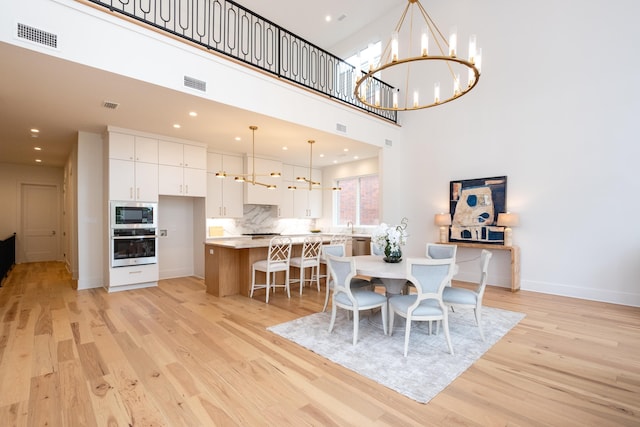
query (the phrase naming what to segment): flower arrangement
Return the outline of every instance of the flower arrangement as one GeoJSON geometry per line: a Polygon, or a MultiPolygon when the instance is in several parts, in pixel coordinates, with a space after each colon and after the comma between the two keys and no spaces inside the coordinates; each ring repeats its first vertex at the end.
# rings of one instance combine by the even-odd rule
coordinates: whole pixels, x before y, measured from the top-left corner
{"type": "Polygon", "coordinates": [[[372,234],[372,240],[376,246],[384,250],[385,257],[388,259],[394,258],[401,259],[401,249],[400,247],[406,244],[408,219],[404,217],[399,225],[392,226],[382,223],[372,234]]]}

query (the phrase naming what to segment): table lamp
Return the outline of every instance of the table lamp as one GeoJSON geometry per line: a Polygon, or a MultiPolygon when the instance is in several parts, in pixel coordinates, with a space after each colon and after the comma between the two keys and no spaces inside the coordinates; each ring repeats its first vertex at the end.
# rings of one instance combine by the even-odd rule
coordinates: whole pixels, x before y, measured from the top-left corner
{"type": "Polygon", "coordinates": [[[434,220],[435,225],[439,226],[440,234],[440,243],[446,243],[448,240],[447,226],[451,225],[451,215],[448,213],[440,213],[435,215],[434,220]]]}
{"type": "Polygon", "coordinates": [[[497,226],[504,226],[504,246],[512,246],[512,231],[511,227],[519,226],[519,215],[511,212],[504,213],[498,213],[497,226]]]}

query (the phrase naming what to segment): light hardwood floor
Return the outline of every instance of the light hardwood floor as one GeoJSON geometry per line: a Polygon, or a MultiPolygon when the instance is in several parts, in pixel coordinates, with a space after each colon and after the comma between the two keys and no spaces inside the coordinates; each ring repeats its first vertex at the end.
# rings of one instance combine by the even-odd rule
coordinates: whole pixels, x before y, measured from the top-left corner
{"type": "Polygon", "coordinates": [[[217,298],[207,294],[202,280],[195,278],[162,280],[157,288],[108,294],[102,289],[77,291],[61,263],[18,264],[0,289],[0,426],[46,425],[51,426],[301,426],[305,425],[344,426],[350,425],[429,426],[593,426],[640,425],[640,309],[526,292],[512,293],[502,288],[488,287],[485,305],[526,313],[526,318],[462,375],[426,405],[417,403],[266,331],[266,327],[322,310],[324,293],[308,289],[301,298],[295,291],[289,301],[280,289],[266,306],[263,296],[217,298]]]}

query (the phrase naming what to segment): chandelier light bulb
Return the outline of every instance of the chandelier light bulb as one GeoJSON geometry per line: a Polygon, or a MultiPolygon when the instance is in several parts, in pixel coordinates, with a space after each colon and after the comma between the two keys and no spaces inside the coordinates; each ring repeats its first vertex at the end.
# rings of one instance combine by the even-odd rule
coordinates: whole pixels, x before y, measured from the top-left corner
{"type": "Polygon", "coordinates": [[[398,60],[398,32],[394,31],[391,36],[391,61],[393,62],[397,62],[398,60]]]}
{"type": "Polygon", "coordinates": [[[479,73],[480,71],[481,73],[482,61],[482,48],[478,48],[477,51],[475,58],[475,65],[479,73]]]}
{"type": "Polygon", "coordinates": [[[421,55],[423,56],[427,56],[428,54],[428,46],[429,42],[428,33],[428,28],[424,26],[422,31],[421,38],[421,55]]]}
{"type": "Polygon", "coordinates": [[[475,61],[477,44],[476,41],[476,35],[471,35],[469,39],[469,61],[472,63],[476,62],[475,61]]]}
{"type": "Polygon", "coordinates": [[[398,108],[398,90],[394,91],[392,97],[393,95],[392,105],[393,103],[393,108],[398,108]]]}
{"type": "Polygon", "coordinates": [[[414,107],[418,107],[419,105],[419,94],[417,90],[413,92],[413,105],[414,107]]]}
{"type": "Polygon", "coordinates": [[[454,78],[453,85],[454,96],[459,96],[461,91],[460,90],[460,75],[458,74],[456,74],[454,78]]]}
{"type": "Polygon", "coordinates": [[[449,41],[449,56],[453,57],[454,59],[457,55],[457,29],[456,27],[452,27],[450,34],[449,41]]]}
{"type": "Polygon", "coordinates": [[[379,107],[380,105],[380,90],[378,89],[376,89],[375,94],[375,103],[376,107],[379,107]]]}
{"type": "Polygon", "coordinates": [[[434,85],[434,103],[436,103],[436,104],[440,102],[440,83],[438,82],[437,81],[434,85]]]}

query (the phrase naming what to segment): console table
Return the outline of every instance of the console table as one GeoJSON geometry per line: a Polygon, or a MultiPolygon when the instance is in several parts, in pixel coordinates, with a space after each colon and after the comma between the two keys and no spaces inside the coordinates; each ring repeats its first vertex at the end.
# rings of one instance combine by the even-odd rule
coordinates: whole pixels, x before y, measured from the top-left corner
{"type": "Polygon", "coordinates": [[[499,250],[509,251],[511,260],[511,291],[514,292],[520,290],[520,248],[517,246],[509,246],[479,243],[459,242],[447,242],[443,244],[455,245],[462,248],[466,248],[485,249],[490,251],[499,250]]]}

